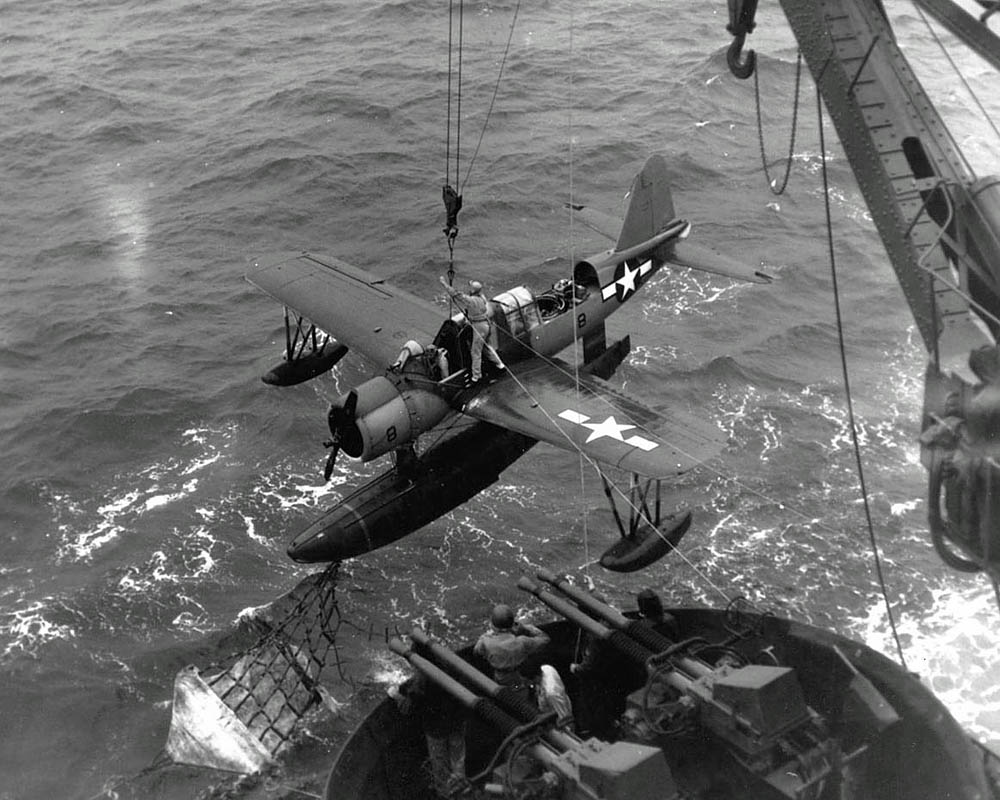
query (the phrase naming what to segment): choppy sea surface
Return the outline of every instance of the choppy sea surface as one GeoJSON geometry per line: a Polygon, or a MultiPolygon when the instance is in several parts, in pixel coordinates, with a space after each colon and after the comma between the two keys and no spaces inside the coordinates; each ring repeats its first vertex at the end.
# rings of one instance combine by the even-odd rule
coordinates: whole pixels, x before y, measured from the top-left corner
{"type": "MultiPolygon", "coordinates": [[[[279,391],[258,378],[282,356],[282,310],[242,280],[246,269],[284,251],[327,252],[440,302],[437,278],[447,267],[440,189],[446,170],[448,3],[409,2],[38,0],[0,3],[0,166],[5,202],[0,221],[0,453],[0,799],[129,797],[166,742],[173,677],[186,663],[205,664],[242,609],[266,603],[312,572],[284,556],[290,538],[372,469],[342,458],[329,485],[322,481],[326,403],[367,376],[371,365],[352,355],[318,381],[279,391]]],[[[642,586],[658,585],[669,604],[716,603],[743,594],[763,608],[842,632],[896,656],[871,557],[847,422],[832,297],[814,90],[804,78],[788,191],[772,196],[762,170],[752,81],[739,82],[726,70],[726,3],[553,0],[521,7],[492,116],[484,127],[516,4],[465,2],[460,166],[465,202],[455,254],[458,277],[478,277],[496,292],[518,282],[544,289],[572,260],[607,246],[561,210],[568,199],[618,213],[631,178],[649,154],[661,153],[669,164],[678,214],[694,223],[693,235],[776,275],[772,286],[740,285],[702,274],[660,274],[608,325],[611,335],[631,333],[635,350],[613,383],[669,417],[671,400],[693,406],[726,435],[724,467],[688,475],[667,501],[695,508],[695,523],[677,556],[636,575],[612,576],[589,564],[615,537],[597,481],[570,455],[539,445],[480,497],[394,546],[344,565],[340,595],[346,616],[378,626],[422,620],[455,643],[475,635],[494,601],[528,605],[513,587],[519,575],[541,565],[591,579],[620,605],[642,586]]],[[[936,560],[925,530],[925,478],[916,441],[922,397],[923,347],[848,165],[829,125],[826,132],[834,237],[851,380],[876,530],[906,660],[973,735],[1000,748],[999,614],[987,581],[950,572],[936,560]]],[[[997,140],[911,5],[887,3],[899,35],[980,174],[996,171],[997,140]]],[[[797,50],[776,3],[761,6],[756,34],[766,157],[779,178],[791,131],[797,50]]],[[[399,669],[378,641],[345,642],[353,676],[375,685],[399,669]]],[[[994,75],[982,62],[951,53],[994,119],[1000,117],[994,75]]],[[[155,796],[189,798],[215,780],[163,770],[155,796]]],[[[312,742],[322,755],[337,743],[312,742]]]]}

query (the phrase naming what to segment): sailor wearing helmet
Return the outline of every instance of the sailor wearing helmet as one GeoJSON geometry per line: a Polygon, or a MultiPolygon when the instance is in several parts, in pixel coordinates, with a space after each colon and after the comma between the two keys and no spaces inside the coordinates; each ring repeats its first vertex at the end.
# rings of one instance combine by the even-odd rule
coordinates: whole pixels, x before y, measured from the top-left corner
{"type": "Polygon", "coordinates": [[[535,625],[515,621],[513,610],[507,604],[499,604],[493,607],[490,619],[490,629],[479,638],[474,647],[474,653],[487,661],[493,671],[493,678],[501,685],[511,687],[516,690],[527,689],[527,682],[521,670],[522,666],[529,657],[546,647],[550,641],[550,637],[535,625]]]}
{"type": "Polygon", "coordinates": [[[469,292],[462,292],[449,285],[445,277],[441,276],[440,280],[442,284],[461,309],[473,330],[473,339],[471,347],[471,366],[470,383],[475,384],[482,382],[482,358],[484,350],[488,359],[500,370],[507,369],[490,342],[492,327],[490,319],[490,304],[482,294],[482,284],[474,280],[469,280],[469,292]]]}

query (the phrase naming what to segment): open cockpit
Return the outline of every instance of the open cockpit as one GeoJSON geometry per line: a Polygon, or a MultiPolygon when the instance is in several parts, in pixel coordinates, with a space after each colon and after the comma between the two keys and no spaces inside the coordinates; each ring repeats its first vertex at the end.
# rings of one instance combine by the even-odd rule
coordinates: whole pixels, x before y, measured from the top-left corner
{"type": "MultiPolygon", "coordinates": [[[[495,346],[505,360],[516,361],[530,354],[534,348],[535,335],[550,322],[564,317],[591,295],[591,289],[581,283],[568,279],[561,279],[545,290],[536,294],[527,286],[518,286],[496,295],[490,300],[491,318],[495,331],[495,346]]],[[[448,353],[449,373],[454,373],[469,366],[472,332],[463,312],[459,311],[444,321],[432,344],[448,353]]]]}

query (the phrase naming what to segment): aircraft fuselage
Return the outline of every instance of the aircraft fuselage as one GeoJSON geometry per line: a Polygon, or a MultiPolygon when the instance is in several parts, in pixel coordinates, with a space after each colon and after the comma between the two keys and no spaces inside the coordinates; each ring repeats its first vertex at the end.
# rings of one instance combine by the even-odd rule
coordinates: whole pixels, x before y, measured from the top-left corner
{"type": "Polygon", "coordinates": [[[609,251],[579,262],[575,266],[572,286],[567,286],[563,298],[556,295],[556,287],[532,298],[531,302],[522,304],[518,301],[529,292],[521,287],[502,293],[494,298],[494,324],[497,329],[498,350],[502,358],[513,363],[522,358],[537,354],[552,356],[579,341],[583,341],[586,350],[588,341],[599,340],[601,346],[593,349],[595,356],[603,350],[605,320],[626,302],[664,265],[671,250],[670,240],[686,234],[687,222],[675,221],[651,239],[625,251],[609,251]]]}

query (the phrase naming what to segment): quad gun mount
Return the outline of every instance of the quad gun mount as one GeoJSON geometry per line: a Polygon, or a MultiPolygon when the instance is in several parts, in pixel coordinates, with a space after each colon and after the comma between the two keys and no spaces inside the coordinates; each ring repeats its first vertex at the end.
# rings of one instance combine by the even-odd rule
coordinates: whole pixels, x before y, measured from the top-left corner
{"type": "Polygon", "coordinates": [[[434,658],[440,659],[482,694],[470,689],[450,675],[431,659],[423,656],[397,638],[390,641],[390,649],[407,659],[413,667],[467,710],[494,728],[509,742],[521,735],[529,760],[518,763],[511,759],[493,771],[485,788],[488,793],[512,797],[530,784],[548,794],[541,795],[577,800],[673,800],[679,796],[663,753],[655,747],[625,741],[609,743],[591,739],[586,741],[554,727],[554,715],[538,718],[538,712],[450,651],[434,642],[420,629],[414,629],[412,639],[434,658]],[[524,739],[537,732],[541,733],[536,739],[524,739]]]}
{"type": "MultiPolygon", "coordinates": [[[[516,689],[499,685],[469,661],[440,644],[419,628],[412,629],[410,645],[393,638],[389,647],[475,717],[499,744],[485,772],[470,779],[473,785],[503,797],[645,800],[710,796],[705,786],[692,789],[693,773],[726,775],[730,785],[743,787],[741,796],[815,800],[846,797],[842,792],[851,782],[856,758],[862,763],[869,744],[899,718],[870,683],[862,691],[853,687],[852,696],[868,720],[864,736],[844,740],[831,733],[825,720],[807,704],[795,669],[777,664],[752,663],[736,649],[707,643],[699,638],[675,642],[644,621],[631,619],[591,595],[544,570],[536,574],[545,587],[524,576],[517,585],[582,630],[594,646],[604,649],[615,663],[613,679],[598,679],[597,692],[627,693],[611,733],[584,738],[557,724],[554,714],[544,715],[516,689]]],[[[573,703],[602,702],[578,686],[573,703]]]]}
{"type": "Polygon", "coordinates": [[[819,797],[824,782],[832,776],[834,763],[848,760],[840,755],[838,743],[827,733],[823,719],[806,704],[795,671],[789,667],[742,663],[738,657],[723,656],[715,665],[688,653],[696,642],[674,642],[643,621],[631,619],[577,587],[544,570],[536,575],[551,588],[545,588],[525,577],[517,585],[584,630],[601,647],[612,647],[648,673],[645,684],[628,695],[620,726],[623,734],[631,740],[655,743],[667,750],[674,735],[706,737],[748,773],[748,777],[767,783],[780,796],[791,798],[819,797]]]}

